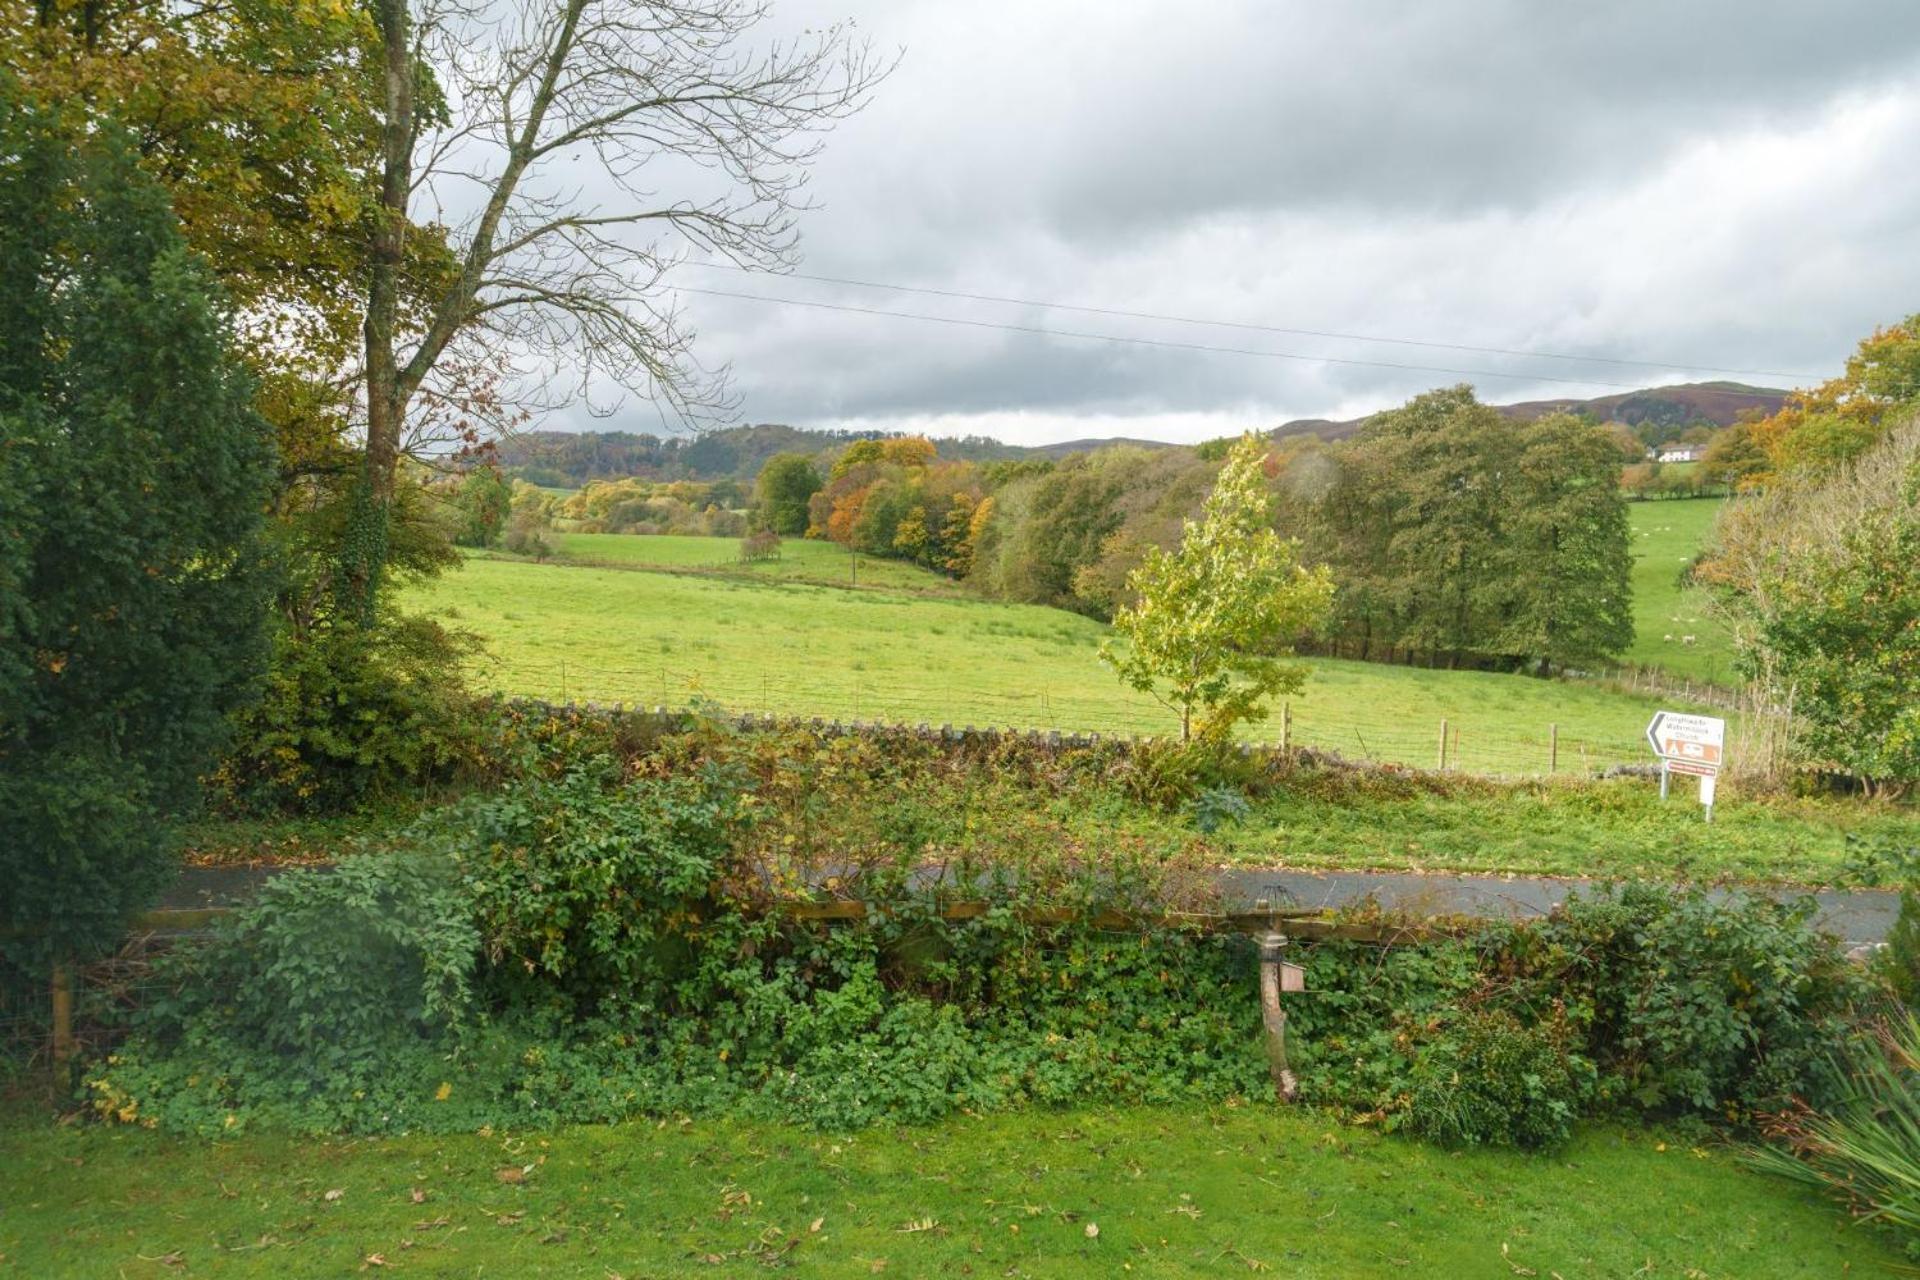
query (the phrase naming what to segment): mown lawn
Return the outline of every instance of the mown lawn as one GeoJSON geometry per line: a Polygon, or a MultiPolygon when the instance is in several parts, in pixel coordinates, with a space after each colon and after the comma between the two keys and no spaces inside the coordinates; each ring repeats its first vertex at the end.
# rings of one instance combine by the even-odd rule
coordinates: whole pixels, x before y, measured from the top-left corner
{"type": "Polygon", "coordinates": [[[1632,662],[1662,668],[1678,676],[1728,685],[1737,684],[1731,639],[1724,625],[1710,612],[1704,591],[1683,586],[1679,577],[1704,546],[1724,499],[1690,499],[1635,502],[1628,507],[1634,564],[1632,580],[1635,640],[1625,657],[1632,662]]]}
{"type": "Polygon", "coordinates": [[[815,1276],[1354,1276],[1801,1277],[1872,1274],[1895,1260],[1887,1238],[1798,1189],[1742,1167],[1735,1153],[1641,1132],[1594,1130],[1551,1157],[1480,1151],[1457,1154],[1348,1127],[1323,1116],[1248,1107],[1017,1113],[920,1128],[832,1136],[761,1124],[701,1120],[509,1135],[353,1140],[245,1135],[214,1144],[16,1117],[0,1131],[0,1270],[31,1277],[310,1276],[370,1275],[621,1278],[757,1274],[774,1267],[815,1276]]]}
{"type": "MultiPolygon", "coordinates": [[[[700,695],[737,709],[832,718],[1150,734],[1176,733],[1177,719],[1146,697],[1122,687],[1096,654],[1107,629],[1097,621],[1049,608],[890,592],[476,558],[417,592],[409,602],[446,616],[488,640],[493,658],[477,673],[482,683],[511,693],[555,698],[679,706],[700,695]]],[[[1290,701],[1294,742],[1334,749],[1349,757],[1435,765],[1442,719],[1448,724],[1450,766],[1471,772],[1545,773],[1551,724],[1558,724],[1560,770],[1585,772],[1614,762],[1650,760],[1641,734],[1656,702],[1583,684],[1490,673],[1453,672],[1315,659],[1308,686],[1290,701]]],[[[1277,740],[1277,718],[1250,728],[1249,737],[1277,740]]]]}

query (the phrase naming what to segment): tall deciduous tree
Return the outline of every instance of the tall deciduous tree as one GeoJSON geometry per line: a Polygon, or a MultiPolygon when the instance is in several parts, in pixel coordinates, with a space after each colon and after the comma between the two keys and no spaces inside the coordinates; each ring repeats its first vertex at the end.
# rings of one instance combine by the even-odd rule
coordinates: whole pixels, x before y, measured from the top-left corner
{"type": "Polygon", "coordinates": [[[679,0],[641,6],[604,0],[506,0],[458,10],[425,0],[371,0],[381,86],[376,207],[364,321],[366,448],[361,496],[343,564],[344,582],[372,608],[410,410],[465,339],[611,379],[687,415],[724,403],[724,389],[692,360],[689,334],[659,291],[676,240],[742,263],[772,268],[791,260],[806,168],[824,128],[858,108],[882,72],[844,26],[756,51],[749,42],[768,9],[763,0],[679,0]],[[426,288],[417,319],[404,309],[408,234],[419,208],[458,201],[473,209],[451,232],[453,270],[426,288]],[[589,160],[596,178],[585,195],[574,177],[589,160]]]}
{"type": "Polygon", "coordinates": [[[1617,448],[1604,431],[1569,415],[1552,415],[1529,424],[1509,421],[1463,386],[1431,392],[1369,420],[1353,442],[1294,458],[1283,479],[1283,526],[1301,532],[1309,560],[1329,565],[1342,588],[1335,621],[1336,635],[1364,658],[1391,654],[1466,662],[1571,664],[1605,658],[1631,643],[1629,546],[1617,448]]]}
{"type": "Polygon", "coordinates": [[[1627,514],[1618,489],[1618,456],[1606,434],[1570,414],[1553,414],[1512,428],[1517,447],[1508,492],[1509,514],[1503,534],[1500,576],[1510,591],[1499,629],[1489,644],[1497,651],[1528,655],[1546,665],[1563,666],[1602,659],[1625,650],[1634,640],[1630,587],[1632,564],[1627,514]]]}
{"type": "Polygon", "coordinates": [[[764,527],[783,536],[797,537],[805,534],[809,521],[809,501],[821,488],[822,480],[811,459],[802,454],[782,453],[769,458],[760,472],[756,483],[755,498],[759,520],[764,527]]]}
{"type": "Polygon", "coordinates": [[[232,332],[205,266],[186,249],[163,191],[143,176],[117,131],[62,126],[49,113],[29,107],[0,74],[0,375],[0,815],[0,931],[36,931],[62,951],[83,953],[111,942],[128,911],[147,901],[170,871],[169,820],[197,802],[198,778],[226,737],[227,716],[248,697],[265,664],[267,604],[274,578],[262,526],[274,468],[271,430],[252,408],[253,384],[231,351],[232,332]]]}
{"type": "Polygon", "coordinates": [[[1716,529],[1716,553],[1705,570],[1723,590],[1744,668],[1768,704],[1792,714],[1793,745],[1806,762],[1855,775],[1871,788],[1906,789],[1920,782],[1920,418],[1909,418],[1859,458],[1832,469],[1817,482],[1776,482],[1763,496],[1730,502],[1716,529]]]}
{"type": "Polygon", "coordinates": [[[1304,667],[1282,661],[1295,637],[1320,625],[1334,592],[1326,569],[1307,570],[1297,563],[1294,545],[1275,533],[1264,471],[1265,445],[1250,435],[1235,445],[1197,521],[1189,522],[1177,551],[1152,548],[1129,580],[1137,602],[1117,612],[1113,624],[1120,643],[1105,642],[1100,654],[1128,685],[1150,695],[1180,715],[1183,741],[1192,739],[1197,714],[1202,735],[1224,740],[1239,721],[1260,715],[1269,696],[1300,689],[1307,675],[1304,667]]]}

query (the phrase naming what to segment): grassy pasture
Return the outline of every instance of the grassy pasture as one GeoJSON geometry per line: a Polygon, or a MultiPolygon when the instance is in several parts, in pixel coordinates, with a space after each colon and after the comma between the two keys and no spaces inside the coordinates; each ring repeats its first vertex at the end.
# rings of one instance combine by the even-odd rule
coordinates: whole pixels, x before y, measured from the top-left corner
{"type": "Polygon", "coordinates": [[[1885,1237],[1796,1188],[1740,1166],[1736,1154],[1647,1133],[1593,1129],[1555,1156],[1443,1151],[1296,1110],[1183,1108],[1013,1113],[934,1126],[834,1136],[747,1122],[644,1123],[528,1134],[362,1140],[245,1135],[213,1143],[19,1117],[0,1130],[0,1268],[38,1277],[403,1275],[423,1277],[749,1275],[777,1266],[806,1275],[1105,1277],[1270,1274],[1294,1276],[1743,1276],[1752,1280],[1876,1273],[1897,1261],[1885,1237]]]}
{"type": "MultiPolygon", "coordinates": [[[[478,678],[502,691],[552,698],[680,706],[700,694],[737,709],[824,717],[1162,734],[1176,730],[1178,719],[1145,696],[1125,690],[1096,656],[1104,625],[1049,608],[767,581],[476,559],[419,591],[412,601],[484,636],[493,654],[478,678]]],[[[1333,660],[1314,660],[1307,690],[1291,701],[1294,740],[1359,757],[1432,765],[1437,761],[1440,721],[1449,721],[1449,764],[1478,772],[1545,772],[1549,723],[1558,723],[1562,770],[1643,758],[1642,734],[1652,701],[1585,685],[1490,673],[1435,671],[1333,660]]],[[[1250,730],[1254,738],[1277,740],[1281,727],[1273,720],[1250,730]]]]}
{"type": "Polygon", "coordinates": [[[1632,580],[1635,639],[1626,656],[1633,663],[1659,667],[1679,676],[1728,685],[1735,684],[1732,641],[1724,625],[1709,612],[1705,592],[1681,585],[1680,575],[1705,544],[1724,499],[1691,499],[1632,503],[1628,509],[1634,564],[1632,580]],[[1691,646],[1682,640],[1689,634],[1695,638],[1691,646]]]}
{"type": "Polygon", "coordinates": [[[862,555],[855,557],[838,545],[818,540],[784,539],[779,560],[745,563],[739,560],[739,539],[688,535],[659,535],[560,533],[559,549],[566,558],[578,563],[747,576],[759,580],[807,582],[833,586],[877,587],[903,591],[960,594],[963,588],[953,580],[914,565],[862,555]]]}

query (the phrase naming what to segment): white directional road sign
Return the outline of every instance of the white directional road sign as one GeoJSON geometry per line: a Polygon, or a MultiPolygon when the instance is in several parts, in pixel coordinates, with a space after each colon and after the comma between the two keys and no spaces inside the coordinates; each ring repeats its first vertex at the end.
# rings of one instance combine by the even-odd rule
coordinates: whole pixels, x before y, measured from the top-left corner
{"type": "Polygon", "coordinates": [[[1664,711],[1655,714],[1646,731],[1648,742],[1670,771],[1712,777],[1720,771],[1724,760],[1725,720],[1718,718],[1664,711]]]}

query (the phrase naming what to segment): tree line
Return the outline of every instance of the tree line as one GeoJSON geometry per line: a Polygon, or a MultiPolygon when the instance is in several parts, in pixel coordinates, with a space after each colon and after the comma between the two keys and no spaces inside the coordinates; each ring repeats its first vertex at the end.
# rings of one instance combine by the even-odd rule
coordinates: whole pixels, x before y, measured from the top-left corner
{"type": "MultiPolygon", "coordinates": [[[[1296,437],[1266,447],[1272,531],[1296,542],[1304,564],[1327,568],[1339,590],[1318,635],[1297,637],[1308,648],[1372,659],[1470,665],[1562,667],[1605,660],[1631,644],[1630,561],[1618,450],[1603,429],[1566,413],[1515,423],[1458,387],[1418,397],[1404,407],[1373,417],[1353,439],[1331,443],[1296,437]]],[[[1195,448],[1110,447],[1056,461],[1035,459],[981,466],[942,458],[931,440],[896,438],[850,444],[822,474],[810,459],[789,454],[771,459],[756,482],[756,520],[783,535],[826,538],[868,554],[906,559],[970,581],[992,598],[1057,606],[1108,619],[1137,602],[1131,576],[1154,554],[1172,551],[1214,487],[1226,452],[1225,441],[1195,448]]]]}

